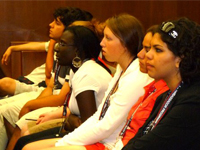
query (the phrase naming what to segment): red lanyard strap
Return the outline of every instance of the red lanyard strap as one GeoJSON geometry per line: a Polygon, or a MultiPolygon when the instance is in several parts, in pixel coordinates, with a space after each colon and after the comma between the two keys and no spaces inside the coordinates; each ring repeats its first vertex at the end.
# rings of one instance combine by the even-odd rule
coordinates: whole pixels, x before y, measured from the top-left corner
{"type": "Polygon", "coordinates": [[[182,81],[172,93],[170,92],[168,93],[162,106],[161,109],[160,109],[158,114],[154,120],[152,124],[151,130],[153,130],[157,125],[160,121],[168,109],[171,102],[177,93],[178,91],[181,87],[183,83],[182,81]]]}

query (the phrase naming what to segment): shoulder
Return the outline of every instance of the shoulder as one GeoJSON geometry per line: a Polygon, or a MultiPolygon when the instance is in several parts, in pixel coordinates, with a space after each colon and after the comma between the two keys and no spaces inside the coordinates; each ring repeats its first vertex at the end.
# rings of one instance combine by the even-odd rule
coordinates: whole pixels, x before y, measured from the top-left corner
{"type": "Polygon", "coordinates": [[[200,103],[200,82],[195,82],[197,83],[193,83],[189,85],[187,84],[183,84],[182,88],[178,91],[177,95],[177,99],[178,98],[183,101],[186,102],[196,102],[200,103]]]}
{"type": "Polygon", "coordinates": [[[92,60],[90,60],[86,62],[79,68],[78,72],[82,74],[87,75],[102,77],[105,76],[110,78],[111,76],[106,69],[105,69],[94,61],[92,60]]]}

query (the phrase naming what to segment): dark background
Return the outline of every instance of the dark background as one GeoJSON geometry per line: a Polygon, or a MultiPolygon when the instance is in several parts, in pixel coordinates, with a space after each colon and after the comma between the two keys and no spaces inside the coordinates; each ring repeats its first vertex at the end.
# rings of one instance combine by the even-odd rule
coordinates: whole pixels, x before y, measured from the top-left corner
{"type": "MultiPolygon", "coordinates": [[[[86,10],[92,13],[94,17],[101,21],[105,21],[109,17],[113,16],[113,15],[125,12],[133,15],[139,19],[143,24],[146,30],[151,25],[160,23],[168,19],[176,19],[174,18],[185,16],[199,23],[200,23],[200,1],[193,1],[177,0],[179,1],[169,0],[166,1],[162,0],[158,1],[152,0],[153,1],[141,0],[134,0],[124,1],[126,0],[119,1],[115,0],[99,1],[101,0],[96,1],[92,0],[88,1],[80,0],[68,1],[70,0],[62,1],[55,1],[51,0],[47,1],[43,0],[23,0],[19,1],[15,0],[5,0],[7,1],[0,0],[0,58],[5,51],[10,45],[12,41],[48,41],[48,31],[49,27],[48,25],[53,19],[53,13],[55,9],[61,6],[71,6],[78,7],[82,9],[86,10]]],[[[8,70],[9,67],[1,66],[4,73],[9,75],[8,70]]]]}

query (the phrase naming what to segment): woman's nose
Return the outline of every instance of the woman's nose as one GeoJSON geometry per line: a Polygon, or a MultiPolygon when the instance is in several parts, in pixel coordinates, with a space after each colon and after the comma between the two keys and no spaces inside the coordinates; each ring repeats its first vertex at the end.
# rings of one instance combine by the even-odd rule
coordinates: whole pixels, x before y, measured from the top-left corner
{"type": "Polygon", "coordinates": [[[103,38],[100,43],[100,47],[101,45],[103,48],[104,44],[104,38],[103,38]]]}
{"type": "Polygon", "coordinates": [[[152,49],[151,49],[145,54],[147,58],[148,59],[152,59],[153,57],[152,49]]]}

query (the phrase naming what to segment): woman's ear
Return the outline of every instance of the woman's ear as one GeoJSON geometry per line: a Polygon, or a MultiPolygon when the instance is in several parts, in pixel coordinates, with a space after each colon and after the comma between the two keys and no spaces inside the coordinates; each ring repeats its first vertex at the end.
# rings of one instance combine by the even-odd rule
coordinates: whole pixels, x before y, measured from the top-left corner
{"type": "Polygon", "coordinates": [[[177,56],[175,59],[175,67],[178,68],[179,68],[181,60],[183,60],[181,58],[177,56]]]}

